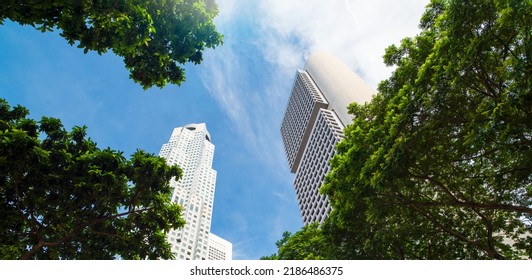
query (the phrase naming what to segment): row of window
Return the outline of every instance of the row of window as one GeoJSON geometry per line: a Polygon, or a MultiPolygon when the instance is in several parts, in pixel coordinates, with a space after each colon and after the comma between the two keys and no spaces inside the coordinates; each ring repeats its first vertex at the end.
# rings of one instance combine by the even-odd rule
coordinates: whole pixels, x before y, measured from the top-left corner
{"type": "Polygon", "coordinates": [[[302,141],[303,136],[316,103],[327,104],[324,97],[319,92],[317,88],[311,80],[306,71],[298,70],[295,82],[281,127],[281,133],[288,160],[291,167],[294,163],[298,151],[301,145],[305,145],[302,141]]]}
{"type": "Polygon", "coordinates": [[[335,153],[334,147],[341,138],[337,131],[336,127],[339,127],[338,120],[334,118],[334,113],[328,110],[320,109],[316,122],[313,129],[296,176],[294,185],[300,208],[303,218],[305,224],[315,221],[321,222],[324,216],[328,215],[330,207],[326,196],[320,194],[319,191],[323,183],[324,179],[330,168],[329,161],[335,153]]]}
{"type": "Polygon", "coordinates": [[[209,259],[212,260],[225,260],[225,252],[222,251],[218,249],[211,246],[208,253],[209,255],[209,259]]]}

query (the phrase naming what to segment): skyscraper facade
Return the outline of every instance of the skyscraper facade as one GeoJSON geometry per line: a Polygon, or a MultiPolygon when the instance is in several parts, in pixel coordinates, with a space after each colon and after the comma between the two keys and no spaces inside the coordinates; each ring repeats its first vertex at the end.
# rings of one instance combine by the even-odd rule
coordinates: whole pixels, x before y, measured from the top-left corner
{"type": "Polygon", "coordinates": [[[281,134],[291,173],[295,173],[294,186],[304,225],[314,222],[323,222],[330,212],[331,208],[326,196],[320,194],[319,190],[324,181],[325,176],[330,169],[329,161],[335,153],[335,146],[343,137],[343,129],[353,121],[348,112],[348,104],[355,102],[362,104],[370,100],[375,92],[362,80],[345,65],[329,53],[319,52],[310,55],[303,69],[296,71],[296,76],[287,107],[281,126],[281,134]]]}
{"type": "Polygon", "coordinates": [[[183,208],[182,216],[186,222],[183,228],[169,231],[167,238],[172,247],[172,251],[177,259],[194,260],[204,260],[209,259],[209,249],[210,231],[217,173],[212,167],[214,151],[214,146],[211,142],[211,138],[205,124],[190,124],[183,127],[178,127],[174,129],[168,142],[162,146],[159,155],[165,159],[169,165],[178,165],[183,171],[182,177],[177,181],[172,179],[170,183],[173,190],[171,198],[172,202],[180,204],[183,208]]]}

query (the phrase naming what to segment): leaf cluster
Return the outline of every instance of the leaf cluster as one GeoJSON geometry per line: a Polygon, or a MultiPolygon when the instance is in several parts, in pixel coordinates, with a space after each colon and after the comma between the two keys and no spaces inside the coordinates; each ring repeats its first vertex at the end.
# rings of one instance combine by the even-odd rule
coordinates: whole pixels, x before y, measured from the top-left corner
{"type": "Polygon", "coordinates": [[[5,100],[0,99],[0,216],[0,255],[2,259],[144,259],[173,258],[164,233],[184,225],[180,206],[170,202],[170,180],[181,177],[181,171],[177,166],[169,167],[163,159],[139,150],[128,161],[120,152],[109,149],[99,149],[95,143],[86,137],[86,127],[75,127],[68,133],[58,119],[43,117],[39,122],[26,118],[28,110],[20,106],[11,108],[5,100]]]}
{"type": "Polygon", "coordinates": [[[215,0],[159,0],[155,1],[137,0],[115,0],[109,1],[93,0],[7,0],[0,3],[0,25],[6,18],[23,25],[28,24],[43,32],[57,30],[61,31],[60,35],[66,39],[71,46],[75,44],[86,52],[95,51],[100,54],[111,50],[119,56],[123,57],[126,68],[130,71],[130,77],[146,89],[154,86],[163,87],[168,83],[179,84],[186,79],[184,70],[180,65],[187,63],[199,64],[202,60],[202,54],[205,48],[213,48],[222,43],[222,35],[218,33],[212,20],[218,12],[215,0]]]}
{"type": "Polygon", "coordinates": [[[284,232],[282,237],[276,244],[279,253],[269,256],[262,257],[261,260],[323,260],[330,257],[329,244],[319,227],[319,223],[314,223],[303,227],[301,230],[293,234],[289,232],[284,232]]]}

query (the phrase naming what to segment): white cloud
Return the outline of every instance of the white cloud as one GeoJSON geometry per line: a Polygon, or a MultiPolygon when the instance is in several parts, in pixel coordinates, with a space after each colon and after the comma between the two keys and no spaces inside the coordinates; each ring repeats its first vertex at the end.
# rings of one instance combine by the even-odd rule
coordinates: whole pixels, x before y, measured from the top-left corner
{"type": "MultiPolygon", "coordinates": [[[[215,19],[217,27],[224,36],[224,45],[206,53],[200,72],[203,83],[233,124],[230,129],[246,144],[247,156],[259,161],[265,173],[275,178],[274,182],[284,182],[269,185],[267,190],[254,186],[256,192],[268,192],[275,199],[276,211],[271,211],[260,226],[268,225],[267,239],[276,241],[284,230],[294,230],[300,223],[296,213],[288,220],[286,210],[294,211],[297,206],[291,186],[293,178],[288,169],[282,145],[279,129],[295,74],[296,69],[303,67],[306,58],[312,50],[327,50],[335,55],[375,88],[380,81],[388,77],[391,71],[384,66],[382,59],[386,46],[399,43],[402,38],[415,35],[421,14],[426,3],[415,0],[395,1],[373,0],[327,0],[260,0],[254,1],[218,0],[221,14],[215,19]]],[[[236,242],[234,249],[238,258],[248,258],[254,254],[246,248],[254,237],[236,242]]],[[[236,231],[241,224],[251,237],[257,225],[252,226],[241,216],[232,223],[236,231]]]]}
{"type": "Polygon", "coordinates": [[[269,61],[283,67],[302,67],[301,63],[293,59],[305,55],[314,50],[326,50],[334,54],[365,79],[371,85],[375,87],[378,82],[388,77],[391,69],[386,69],[382,61],[382,56],[386,47],[399,42],[403,37],[415,35],[418,31],[419,19],[428,1],[410,0],[405,1],[365,0],[333,0],[329,1],[315,0],[295,1],[275,0],[261,1],[261,23],[262,32],[266,33],[264,44],[264,55],[269,61]],[[290,44],[295,40],[299,45],[290,44]]]}
{"type": "Polygon", "coordinates": [[[220,1],[221,12],[217,22],[218,27],[224,35],[224,45],[206,52],[201,66],[200,75],[205,86],[211,95],[233,123],[232,128],[238,137],[242,138],[253,156],[276,167],[283,156],[282,146],[279,140],[280,117],[287,101],[281,99],[285,92],[279,89],[278,82],[274,80],[266,84],[263,79],[268,76],[278,77],[271,72],[260,72],[256,65],[264,64],[263,59],[259,57],[261,53],[249,53],[249,49],[256,49],[255,38],[243,38],[236,25],[240,24],[238,17],[245,11],[247,7],[235,6],[233,1],[220,1]],[[266,87],[258,87],[256,82],[261,82],[266,87]],[[225,3],[229,9],[225,10],[225,3]]]}
{"type": "Polygon", "coordinates": [[[215,20],[218,28],[224,35],[224,45],[206,53],[201,72],[202,79],[211,94],[234,124],[235,131],[245,139],[249,149],[264,161],[279,169],[279,164],[284,164],[284,156],[279,134],[279,129],[296,68],[302,68],[306,56],[313,50],[327,50],[335,55],[375,88],[379,82],[389,76],[391,69],[386,68],[381,60],[386,47],[418,32],[418,22],[426,3],[415,0],[395,1],[375,0],[371,1],[357,0],[300,0],[296,1],[276,0],[245,1],[231,0],[217,0],[221,12],[215,20]],[[252,67],[256,64],[263,64],[269,66],[265,71],[252,67]]]}

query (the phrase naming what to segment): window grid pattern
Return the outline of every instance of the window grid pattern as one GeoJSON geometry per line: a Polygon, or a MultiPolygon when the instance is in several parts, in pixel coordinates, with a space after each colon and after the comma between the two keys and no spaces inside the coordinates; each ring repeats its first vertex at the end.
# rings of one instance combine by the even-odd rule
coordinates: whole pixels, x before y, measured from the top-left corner
{"type": "Polygon", "coordinates": [[[343,138],[343,126],[334,112],[326,109],[320,109],[318,115],[295,178],[294,185],[304,225],[314,222],[323,222],[330,212],[331,208],[327,197],[319,193],[319,191],[330,168],[329,160],[334,156],[336,144],[343,138]]]}
{"type": "Polygon", "coordinates": [[[326,100],[312,80],[307,72],[303,70],[298,70],[296,76],[294,84],[281,127],[281,134],[286,154],[290,168],[293,169],[298,151],[307,143],[302,143],[304,134],[307,127],[311,118],[312,112],[316,104],[327,104],[326,100]]]}
{"type": "Polygon", "coordinates": [[[211,260],[231,260],[232,258],[232,244],[224,239],[215,235],[211,233],[209,236],[208,255],[208,259],[211,260]]]}
{"type": "Polygon", "coordinates": [[[168,143],[163,144],[159,156],[163,157],[169,165],[179,165],[183,172],[182,177],[177,181],[171,180],[170,185],[173,190],[171,201],[179,204],[183,207],[182,216],[186,223],[184,227],[177,230],[171,230],[167,235],[167,240],[171,244],[173,253],[176,259],[203,260],[208,258],[208,246],[215,190],[216,172],[212,167],[214,151],[214,146],[211,142],[205,124],[198,124],[175,128],[168,143]]]}
{"type": "Polygon", "coordinates": [[[224,260],[226,259],[225,252],[217,248],[211,247],[209,247],[209,254],[208,259],[211,260],[224,260]]]}

